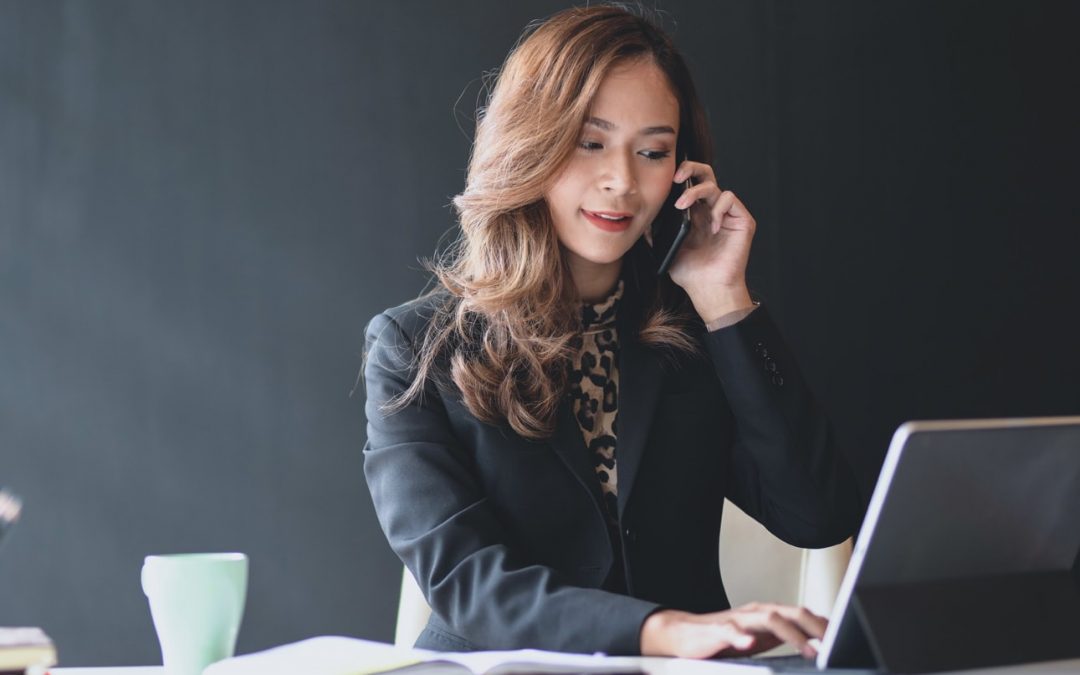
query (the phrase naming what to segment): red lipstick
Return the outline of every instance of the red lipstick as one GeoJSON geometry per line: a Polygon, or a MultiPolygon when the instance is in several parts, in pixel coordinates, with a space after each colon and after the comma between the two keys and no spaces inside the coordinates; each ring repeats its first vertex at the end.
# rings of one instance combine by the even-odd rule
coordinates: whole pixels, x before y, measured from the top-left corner
{"type": "Polygon", "coordinates": [[[600,229],[610,232],[622,232],[629,228],[632,221],[632,214],[624,212],[614,212],[606,211],[592,212],[582,209],[582,212],[589,221],[600,229]],[[601,217],[600,213],[610,217],[610,218],[601,217]],[[620,218],[617,221],[611,218],[620,218]]]}

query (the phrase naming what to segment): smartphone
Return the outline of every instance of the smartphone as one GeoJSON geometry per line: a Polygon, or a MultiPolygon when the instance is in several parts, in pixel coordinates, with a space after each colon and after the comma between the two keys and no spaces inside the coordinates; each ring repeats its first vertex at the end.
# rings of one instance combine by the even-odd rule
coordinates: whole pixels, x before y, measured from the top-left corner
{"type": "MultiPolygon", "coordinates": [[[[662,275],[667,272],[675,257],[681,244],[689,233],[691,228],[691,223],[690,206],[682,211],[682,220],[678,230],[675,234],[674,238],[668,246],[667,251],[657,271],[658,276],[662,275]]],[[[693,185],[692,179],[688,178],[684,183],[684,191],[693,185]]],[[[657,240],[657,244],[662,247],[666,242],[661,240],[657,240]]]]}

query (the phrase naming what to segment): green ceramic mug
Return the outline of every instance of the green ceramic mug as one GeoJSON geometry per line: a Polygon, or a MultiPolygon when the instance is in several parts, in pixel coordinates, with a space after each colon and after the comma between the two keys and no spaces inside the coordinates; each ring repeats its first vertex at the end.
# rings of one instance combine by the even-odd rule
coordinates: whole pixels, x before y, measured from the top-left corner
{"type": "Polygon", "coordinates": [[[242,553],[206,553],[198,554],[151,555],[145,558],[141,576],[142,588],[147,597],[161,650],[166,675],[200,675],[207,665],[233,655],[245,603],[248,572],[248,558],[242,553]]]}

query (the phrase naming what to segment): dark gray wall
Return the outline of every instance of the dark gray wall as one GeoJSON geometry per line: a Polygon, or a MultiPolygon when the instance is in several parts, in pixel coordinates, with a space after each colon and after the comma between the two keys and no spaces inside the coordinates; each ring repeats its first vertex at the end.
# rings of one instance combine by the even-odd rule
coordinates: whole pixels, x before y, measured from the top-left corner
{"type": "MultiPolygon", "coordinates": [[[[390,640],[400,568],[378,529],[362,477],[363,395],[349,397],[360,362],[363,326],[374,312],[414,296],[426,282],[417,262],[454,223],[449,198],[462,188],[481,74],[498,66],[526,22],[567,6],[554,2],[0,2],[0,479],[26,497],[26,516],[0,553],[0,624],[41,625],[56,639],[66,665],[155,663],[159,657],[137,575],[143,555],[162,551],[243,550],[252,557],[252,574],[240,652],[327,632],[390,640]]],[[[910,418],[1080,413],[1077,236],[1077,4],[1045,2],[664,2],[708,106],[717,142],[718,180],[741,195],[760,224],[750,271],[751,285],[771,304],[869,490],[893,427],[910,418]]]]}

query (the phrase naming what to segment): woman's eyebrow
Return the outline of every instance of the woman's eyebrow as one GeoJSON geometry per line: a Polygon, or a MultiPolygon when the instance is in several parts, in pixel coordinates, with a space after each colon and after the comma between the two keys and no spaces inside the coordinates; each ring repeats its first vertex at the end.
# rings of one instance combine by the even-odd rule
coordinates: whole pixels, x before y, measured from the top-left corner
{"type": "MultiPolygon", "coordinates": [[[[672,127],[665,125],[658,125],[656,126],[649,126],[644,128],[639,132],[643,135],[672,134],[676,133],[672,127]]],[[[592,125],[597,127],[606,131],[611,131],[618,128],[614,123],[597,117],[590,117],[585,121],[586,125],[592,125]]]]}

